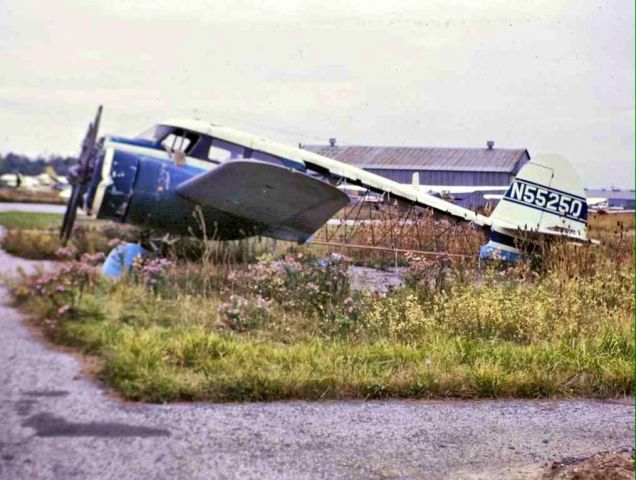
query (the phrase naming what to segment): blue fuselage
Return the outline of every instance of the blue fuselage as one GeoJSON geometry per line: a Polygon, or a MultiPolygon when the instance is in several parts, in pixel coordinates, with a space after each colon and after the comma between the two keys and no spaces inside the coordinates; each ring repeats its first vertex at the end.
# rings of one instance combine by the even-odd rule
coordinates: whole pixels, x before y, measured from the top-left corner
{"type": "Polygon", "coordinates": [[[99,152],[93,176],[86,193],[86,208],[98,218],[133,224],[140,227],[167,233],[208,237],[223,240],[237,239],[259,234],[265,228],[259,225],[214,209],[197,204],[177,193],[177,185],[216,166],[212,163],[208,169],[186,163],[177,165],[164,150],[161,145],[145,140],[107,137],[104,148],[99,152]]]}

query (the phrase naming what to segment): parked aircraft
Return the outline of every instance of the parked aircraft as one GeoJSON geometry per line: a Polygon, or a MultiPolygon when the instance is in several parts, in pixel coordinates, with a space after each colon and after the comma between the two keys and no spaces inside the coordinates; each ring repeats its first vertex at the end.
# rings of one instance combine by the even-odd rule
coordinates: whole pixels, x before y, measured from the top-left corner
{"type": "Polygon", "coordinates": [[[66,177],[58,175],[51,166],[47,166],[44,172],[40,174],[31,176],[19,173],[7,173],[0,176],[0,186],[30,191],[37,191],[41,192],[54,190],[59,192],[60,197],[67,199],[70,197],[70,186],[66,177]]]}
{"type": "MultiPolygon", "coordinates": [[[[608,197],[587,197],[588,212],[597,212],[602,214],[625,213],[629,212],[629,211],[620,206],[610,206],[608,197]]],[[[485,200],[493,200],[498,201],[505,197],[503,194],[492,194],[488,193],[483,195],[485,200]]]]}
{"type": "Polygon", "coordinates": [[[4,187],[8,187],[15,188],[19,185],[19,178],[18,174],[12,173],[7,173],[0,175],[0,185],[4,187]]]}
{"type": "Polygon", "coordinates": [[[29,176],[18,173],[7,173],[0,176],[0,181],[3,186],[14,188],[19,188],[29,190],[35,190],[40,189],[44,186],[40,181],[39,176],[29,176]]]}
{"type": "Polygon", "coordinates": [[[508,186],[480,186],[468,185],[464,186],[432,185],[424,185],[420,184],[420,180],[419,171],[412,174],[412,185],[416,190],[445,198],[450,198],[454,195],[469,194],[477,192],[493,192],[500,191],[505,192],[508,188],[508,186]]]}
{"type": "Polygon", "coordinates": [[[203,121],[182,119],[161,122],[133,138],[107,136],[99,140],[97,135],[102,111],[101,106],[83,142],[78,165],[72,169],[69,176],[73,189],[61,231],[62,239],[67,240],[71,234],[77,208],[82,206],[95,217],[133,224],[163,233],[208,235],[220,240],[236,239],[257,235],[304,243],[332,216],[349,203],[349,197],[337,186],[354,185],[406,204],[430,209],[436,214],[474,223],[488,231],[490,240],[482,249],[482,255],[497,254],[504,258],[516,258],[520,240],[561,237],[578,242],[587,242],[586,226],[587,204],[584,191],[575,172],[565,159],[556,155],[538,156],[525,165],[490,216],[481,215],[432,195],[344,163],[311,152],[203,121]]]}

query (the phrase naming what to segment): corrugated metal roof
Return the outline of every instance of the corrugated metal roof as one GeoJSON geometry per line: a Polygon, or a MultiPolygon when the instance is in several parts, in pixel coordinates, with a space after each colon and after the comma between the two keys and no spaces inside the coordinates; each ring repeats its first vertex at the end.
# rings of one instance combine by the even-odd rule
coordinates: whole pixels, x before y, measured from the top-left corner
{"type": "Polygon", "coordinates": [[[401,169],[424,170],[468,171],[507,172],[516,173],[525,161],[529,160],[529,155],[526,149],[476,148],[453,148],[350,146],[310,145],[304,145],[303,148],[312,152],[359,167],[369,169],[401,169]]]}

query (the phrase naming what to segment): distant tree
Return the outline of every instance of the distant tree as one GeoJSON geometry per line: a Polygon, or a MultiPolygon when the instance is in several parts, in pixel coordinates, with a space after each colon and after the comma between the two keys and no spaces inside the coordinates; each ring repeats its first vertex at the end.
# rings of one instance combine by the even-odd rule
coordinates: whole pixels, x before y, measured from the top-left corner
{"type": "Polygon", "coordinates": [[[66,175],[69,167],[75,163],[76,159],[72,157],[66,157],[58,155],[51,155],[47,157],[40,156],[34,158],[24,155],[10,152],[5,155],[0,157],[0,174],[9,173],[21,173],[27,175],[37,175],[42,173],[49,164],[60,175],[66,175]]]}

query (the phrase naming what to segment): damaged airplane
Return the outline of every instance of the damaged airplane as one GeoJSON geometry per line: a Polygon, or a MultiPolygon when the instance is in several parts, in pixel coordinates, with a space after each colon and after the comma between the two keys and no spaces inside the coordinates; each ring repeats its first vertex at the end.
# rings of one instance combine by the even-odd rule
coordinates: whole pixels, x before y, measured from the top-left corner
{"type": "Polygon", "coordinates": [[[77,209],[82,206],[93,217],[133,224],[162,233],[200,235],[204,232],[218,240],[238,239],[257,235],[304,243],[328,220],[349,203],[349,196],[340,188],[343,184],[356,186],[406,204],[431,210],[436,214],[473,223],[489,232],[489,242],[482,248],[481,255],[487,257],[495,253],[498,257],[513,260],[527,243],[540,238],[563,238],[576,242],[587,242],[587,202],[577,174],[565,159],[557,155],[538,156],[525,164],[490,216],[481,215],[408,185],[398,183],[361,169],[311,152],[203,121],[183,119],[164,121],[133,138],[107,136],[97,139],[102,110],[100,106],[96,118],[90,125],[83,143],[78,165],[71,169],[69,179],[73,187],[61,231],[62,240],[67,241],[72,231],[77,209]]]}

